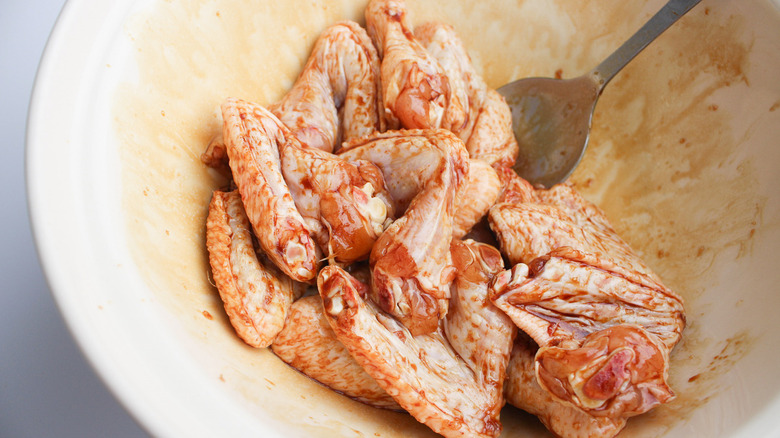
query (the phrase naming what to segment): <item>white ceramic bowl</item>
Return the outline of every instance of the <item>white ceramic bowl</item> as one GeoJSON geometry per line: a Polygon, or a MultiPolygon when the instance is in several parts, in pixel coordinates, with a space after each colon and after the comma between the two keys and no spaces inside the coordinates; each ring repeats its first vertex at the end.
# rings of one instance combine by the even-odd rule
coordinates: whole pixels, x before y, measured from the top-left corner
{"type": "MultiPolygon", "coordinates": [[[[268,351],[248,348],[233,334],[209,279],[203,224],[211,190],[224,182],[199,163],[199,155],[219,127],[218,104],[229,95],[269,104],[291,86],[320,30],[340,19],[361,20],[365,1],[116,0],[73,0],[67,3],[48,45],[37,80],[28,124],[28,191],[35,237],[51,288],[73,334],[109,387],[151,433],[158,436],[400,436],[432,434],[405,415],[375,410],[335,394],[289,368],[268,351]]],[[[619,231],[666,281],[686,299],[689,324],[683,341],[673,352],[671,382],[679,397],[674,402],[633,420],[621,436],[716,437],[780,436],[780,333],[777,313],[780,308],[780,143],[780,7],[769,1],[705,0],[630,64],[607,88],[597,108],[590,148],[572,182],[607,211],[619,231]]],[[[454,25],[489,84],[495,87],[516,78],[533,75],[575,76],[589,69],[621,43],[664,2],[624,0],[576,2],[539,0],[468,2],[408,0],[414,23],[436,18],[454,25]]],[[[506,437],[544,431],[532,418],[510,407],[503,414],[506,437]]]]}

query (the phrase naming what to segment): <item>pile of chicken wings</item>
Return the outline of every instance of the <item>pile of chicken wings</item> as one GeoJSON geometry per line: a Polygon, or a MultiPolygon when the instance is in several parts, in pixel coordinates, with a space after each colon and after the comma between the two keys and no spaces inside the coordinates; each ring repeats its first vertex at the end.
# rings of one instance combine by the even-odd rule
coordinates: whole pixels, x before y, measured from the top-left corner
{"type": "Polygon", "coordinates": [[[353,22],[338,22],[322,33],[294,86],[280,101],[266,107],[234,97],[222,103],[223,133],[209,145],[201,159],[208,165],[230,169],[231,186],[213,193],[207,220],[207,246],[213,278],[238,337],[255,348],[269,347],[284,361],[319,382],[351,398],[376,407],[404,411],[443,436],[496,437],[501,433],[500,413],[505,401],[536,416],[559,437],[614,437],[627,420],[675,397],[667,382],[669,354],[686,324],[682,299],[668,289],[616,233],[602,212],[565,183],[548,189],[534,188],[510,169],[518,154],[508,105],[477,73],[452,27],[434,22],[412,28],[403,0],[370,0],[365,13],[366,29],[353,22]]]}

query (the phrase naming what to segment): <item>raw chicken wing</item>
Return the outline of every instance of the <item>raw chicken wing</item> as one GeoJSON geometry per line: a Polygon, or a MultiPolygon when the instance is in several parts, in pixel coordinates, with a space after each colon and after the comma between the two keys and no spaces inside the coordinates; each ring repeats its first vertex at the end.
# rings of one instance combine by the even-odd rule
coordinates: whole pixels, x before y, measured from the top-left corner
{"type": "Polygon", "coordinates": [[[566,246],[594,255],[599,259],[599,264],[648,287],[660,290],[669,295],[676,296],[673,292],[664,286],[659,278],[616,233],[601,210],[584,199],[576,190],[565,184],[559,184],[548,190],[535,189],[515,174],[516,180],[507,181],[504,175],[505,188],[502,201],[491,208],[488,216],[491,228],[495,232],[502,251],[512,264],[528,263],[556,248],[566,246]]]}
{"type": "Polygon", "coordinates": [[[419,421],[446,437],[497,437],[501,430],[498,414],[503,403],[502,386],[513,334],[512,325],[486,303],[484,292],[487,286],[475,287],[472,283],[480,283],[501,267],[492,252],[486,261],[481,258],[484,251],[477,249],[467,255],[455,255],[455,259],[464,262],[470,279],[458,286],[458,303],[449,314],[461,314],[453,319],[449,331],[459,337],[452,344],[442,328],[426,335],[414,336],[393,317],[383,312],[361,295],[364,286],[340,268],[331,265],[323,269],[317,279],[326,315],[338,338],[362,367],[406,410],[419,421]],[[483,335],[491,337],[491,342],[474,341],[483,335]]]}
{"type": "Polygon", "coordinates": [[[294,140],[288,129],[274,116],[264,108],[242,100],[231,98],[221,105],[224,123],[223,132],[231,169],[249,219],[262,249],[275,264],[294,280],[305,282],[315,278],[319,264],[316,247],[300,214],[297,210],[280,168],[279,145],[294,140]]]}
{"type": "Polygon", "coordinates": [[[528,184],[512,184],[504,194],[504,199],[517,201],[496,204],[489,213],[490,224],[514,268],[495,277],[491,299],[524,331],[541,347],[536,355],[537,375],[540,385],[558,398],[569,402],[595,416],[628,417],[642,413],[673,398],[673,393],[666,383],[669,353],[680,338],[685,322],[683,300],[659,282],[658,278],[614,231],[602,213],[568,186],[560,186],[548,191],[531,189],[528,184]]]}
{"type": "Polygon", "coordinates": [[[441,66],[420,44],[414,37],[407,15],[406,6],[404,0],[371,0],[365,12],[368,33],[376,46],[381,60],[381,81],[382,97],[389,129],[425,129],[432,128],[459,129],[466,121],[466,114],[461,102],[456,99],[452,99],[447,77],[441,66]]]}
{"type": "Polygon", "coordinates": [[[451,130],[463,140],[465,145],[472,131],[484,99],[486,87],[482,79],[473,68],[467,52],[451,26],[435,22],[428,22],[414,28],[414,36],[430,55],[438,62],[448,79],[450,91],[450,98],[455,101],[463,108],[464,116],[464,123],[459,126],[453,126],[451,130]]]}
{"type": "Polygon", "coordinates": [[[544,425],[556,435],[562,438],[612,438],[621,431],[627,421],[623,418],[594,417],[568,403],[556,399],[547,391],[540,387],[536,379],[534,359],[537,347],[531,339],[524,335],[519,335],[512,350],[507,372],[505,387],[505,395],[507,402],[518,408],[537,416],[544,425]]]}
{"type": "MultiPolygon", "coordinates": [[[[469,160],[462,142],[447,130],[429,130],[425,131],[398,131],[381,134],[365,139],[362,145],[350,149],[342,155],[348,159],[366,159],[376,164],[388,178],[399,179],[406,177],[423,183],[422,188],[409,203],[403,215],[387,228],[376,242],[370,256],[372,275],[372,297],[382,309],[399,319],[415,335],[429,333],[437,329],[439,320],[446,314],[449,296],[449,286],[454,274],[449,248],[449,243],[452,237],[455,200],[468,174],[469,160]]],[[[406,189],[417,184],[396,183],[387,179],[388,190],[394,198],[394,192],[406,193],[406,189]]]]}
{"type": "Polygon", "coordinates": [[[483,387],[492,398],[495,411],[490,414],[497,419],[504,402],[502,394],[506,368],[516,331],[516,327],[509,317],[492,303],[488,295],[490,281],[497,274],[503,271],[504,264],[500,252],[492,246],[471,240],[453,240],[451,244],[452,259],[457,271],[451,290],[450,308],[446,317],[443,321],[444,332],[450,344],[460,357],[476,374],[477,383],[483,387]]]}
{"type": "Polygon", "coordinates": [[[323,313],[322,301],[319,295],[312,295],[300,299],[293,303],[283,329],[276,338],[272,346],[274,353],[291,366],[328,387],[358,401],[377,407],[398,410],[402,409],[352,357],[347,350],[338,340],[323,313]]]}
{"type": "Polygon", "coordinates": [[[392,207],[385,189],[382,174],[374,164],[363,160],[351,162],[327,152],[303,146],[297,140],[285,142],[280,147],[283,174],[298,209],[327,258],[340,263],[348,263],[368,257],[375,241],[391,221],[392,207]]]}
{"type": "Polygon", "coordinates": [[[344,21],[333,25],[321,34],[303,71],[292,88],[281,101],[269,108],[292,132],[295,137],[307,146],[331,152],[338,148],[341,141],[383,130],[383,120],[381,116],[381,96],[379,92],[379,60],[376,50],[364,29],[354,22],[344,21]]]}
{"type": "Polygon", "coordinates": [[[296,289],[291,279],[280,272],[272,265],[258,258],[253,246],[251,226],[244,210],[239,193],[235,191],[227,192],[215,191],[209,207],[206,236],[212,275],[224,304],[226,312],[239,337],[251,346],[260,348],[269,346],[273,340],[282,329],[287,313],[294,298],[296,289]]]}
{"type": "Polygon", "coordinates": [[[560,399],[569,401],[594,416],[627,417],[640,414],[672,399],[674,395],[666,382],[668,370],[668,353],[680,338],[684,323],[682,303],[676,298],[633,282],[615,273],[589,264],[589,256],[567,247],[561,247],[527,265],[518,264],[496,277],[491,297],[496,305],[509,315],[516,324],[536,341],[540,348],[536,356],[539,384],[560,399]]]}
{"type": "Polygon", "coordinates": [[[519,150],[512,128],[511,110],[502,96],[492,89],[488,88],[483,79],[476,72],[464,46],[451,26],[435,22],[430,22],[415,28],[415,36],[431,55],[439,62],[448,78],[450,87],[451,99],[460,101],[466,115],[465,123],[460,126],[452,126],[451,130],[464,141],[471,158],[479,159],[496,166],[512,166],[517,158],[519,150]]]}

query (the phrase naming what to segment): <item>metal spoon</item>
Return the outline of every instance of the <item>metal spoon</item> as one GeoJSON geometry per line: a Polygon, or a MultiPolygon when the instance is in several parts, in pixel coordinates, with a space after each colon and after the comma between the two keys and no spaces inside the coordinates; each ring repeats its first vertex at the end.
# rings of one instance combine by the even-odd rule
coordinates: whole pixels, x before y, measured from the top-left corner
{"type": "Polygon", "coordinates": [[[593,112],[598,98],[609,81],[642,50],[701,0],[670,0],[642,27],[610,56],[588,73],[576,78],[563,80],[550,78],[529,78],[516,81],[503,86],[497,90],[506,100],[512,111],[514,133],[520,146],[520,156],[513,168],[522,177],[535,185],[548,188],[565,180],[572,173],[584,154],[588,141],[593,112]]]}

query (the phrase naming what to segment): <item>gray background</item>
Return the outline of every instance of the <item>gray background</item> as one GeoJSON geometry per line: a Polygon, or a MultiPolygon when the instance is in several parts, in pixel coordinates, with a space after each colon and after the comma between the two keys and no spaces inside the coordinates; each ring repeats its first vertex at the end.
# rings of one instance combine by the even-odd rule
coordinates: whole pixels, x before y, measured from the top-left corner
{"type": "Polygon", "coordinates": [[[24,147],[27,110],[37,67],[47,39],[65,0],[0,0],[0,140],[3,155],[0,159],[0,186],[2,203],[0,207],[0,253],[0,296],[2,300],[0,306],[0,438],[32,437],[85,438],[94,437],[144,437],[148,436],[116,400],[94,372],[69,333],[51,295],[40,266],[29,226],[24,179],[24,147]]]}

